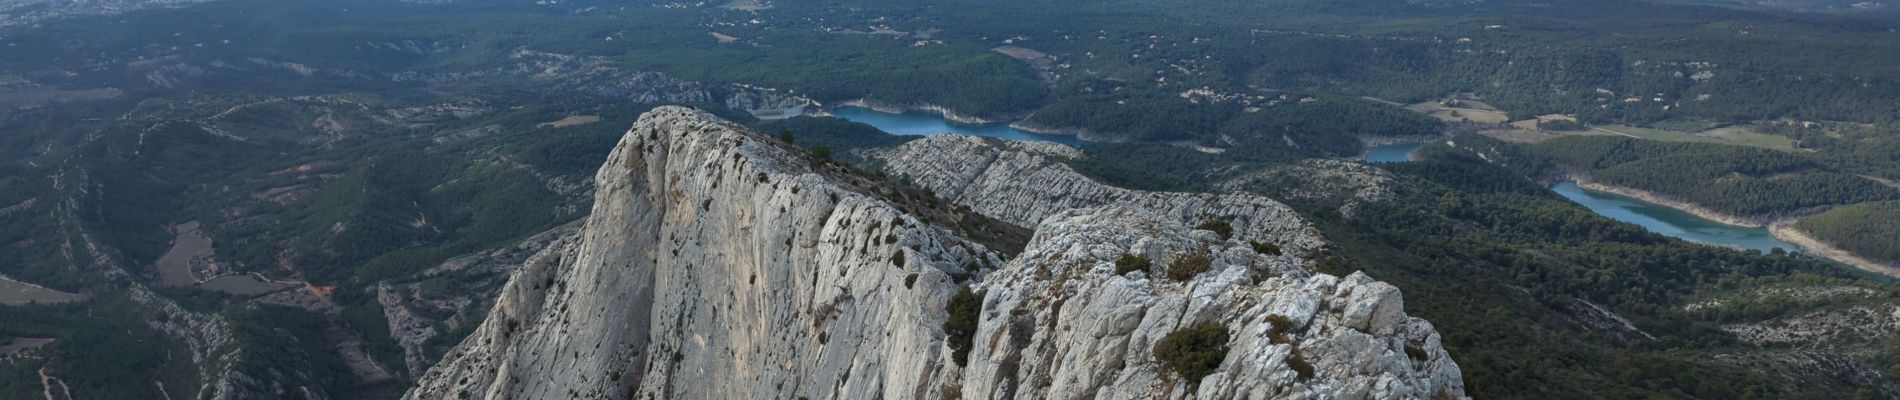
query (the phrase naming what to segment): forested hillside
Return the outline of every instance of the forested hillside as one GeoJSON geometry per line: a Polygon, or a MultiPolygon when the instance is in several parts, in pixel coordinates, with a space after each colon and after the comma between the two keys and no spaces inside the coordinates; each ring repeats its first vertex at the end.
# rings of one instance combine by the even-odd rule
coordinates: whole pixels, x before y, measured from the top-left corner
{"type": "MultiPolygon", "coordinates": [[[[1261,101],[1257,107],[1238,104],[1202,104],[1175,96],[1122,97],[1109,95],[1062,99],[1036,112],[1026,122],[1039,126],[1078,128],[1091,132],[1103,132],[1110,138],[1147,142],[1185,141],[1216,147],[1236,147],[1256,151],[1266,148],[1280,148],[1314,156],[1350,156],[1361,151],[1360,137],[1423,136],[1436,135],[1445,127],[1441,121],[1402,109],[1367,100],[1330,96],[1321,98],[1301,95],[1284,95],[1261,101]]],[[[1104,82],[1099,92],[1113,92],[1120,86],[1104,82]]]]}
{"type": "Polygon", "coordinates": [[[1862,256],[1890,263],[1900,263],[1900,202],[1889,201],[1855,204],[1833,208],[1824,213],[1803,219],[1797,224],[1798,228],[1811,233],[1820,239],[1862,256]]]}

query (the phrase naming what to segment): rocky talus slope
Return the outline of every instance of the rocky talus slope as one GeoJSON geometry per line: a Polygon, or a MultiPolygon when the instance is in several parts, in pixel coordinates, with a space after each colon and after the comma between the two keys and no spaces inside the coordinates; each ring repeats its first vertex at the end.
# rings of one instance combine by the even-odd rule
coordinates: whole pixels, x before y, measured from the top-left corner
{"type": "MultiPolygon", "coordinates": [[[[1405,316],[1399,290],[1359,274],[1343,278],[1307,272],[1297,257],[1258,255],[1244,242],[1188,229],[1178,215],[1125,206],[1049,209],[1027,249],[1014,259],[950,233],[812,167],[796,151],[699,111],[665,106],[642,116],[597,174],[598,199],[578,241],[558,244],[531,257],[516,271],[480,328],[429,371],[406,399],[889,398],[1464,398],[1461,377],[1428,322],[1405,316]],[[1164,371],[1153,355],[1154,343],[1181,326],[1205,321],[1220,323],[1230,331],[1227,354],[1213,373],[1192,384],[1164,371]],[[983,301],[966,367],[954,361],[944,329],[945,305],[964,283],[982,291],[983,301]],[[1161,278],[1168,265],[1188,258],[1209,260],[1208,270],[1183,281],[1161,278]],[[1114,261],[1125,252],[1152,260],[1152,268],[1116,275],[1114,261]]],[[[1259,221],[1263,226],[1304,226],[1289,212],[1290,221],[1259,221]]]]}

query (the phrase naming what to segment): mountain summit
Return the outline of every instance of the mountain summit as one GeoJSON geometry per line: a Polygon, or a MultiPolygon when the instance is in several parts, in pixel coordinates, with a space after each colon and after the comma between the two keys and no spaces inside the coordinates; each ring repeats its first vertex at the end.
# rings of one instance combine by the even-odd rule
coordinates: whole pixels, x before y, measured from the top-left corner
{"type": "Polygon", "coordinates": [[[595,209],[577,238],[532,257],[513,277],[483,325],[427,373],[406,399],[837,398],[1261,398],[1284,397],[1465,398],[1462,379],[1429,323],[1405,315],[1399,289],[1361,274],[1339,277],[1307,271],[1299,255],[1262,254],[1241,235],[1228,237],[1144,210],[1115,204],[1062,210],[1038,221],[1033,238],[1017,256],[967,238],[876,188],[746,128],[688,108],[662,107],[642,115],[598,172],[595,209]]]}

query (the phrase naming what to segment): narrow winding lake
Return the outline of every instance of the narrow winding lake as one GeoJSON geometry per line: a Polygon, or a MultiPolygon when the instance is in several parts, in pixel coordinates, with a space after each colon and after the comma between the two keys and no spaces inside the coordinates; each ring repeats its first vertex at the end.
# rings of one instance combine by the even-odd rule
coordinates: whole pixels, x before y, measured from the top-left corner
{"type": "Polygon", "coordinates": [[[832,111],[833,116],[852,121],[871,125],[887,133],[898,135],[925,136],[946,133],[1003,138],[1017,140],[1056,142],[1073,146],[1079,144],[1081,140],[1069,135],[1052,135],[1031,133],[1013,128],[1007,123],[973,124],[960,123],[947,120],[937,113],[925,111],[909,111],[897,114],[881,112],[863,107],[840,107],[832,111]]]}
{"type": "Polygon", "coordinates": [[[1621,195],[1582,188],[1572,182],[1566,181],[1553,186],[1552,190],[1565,198],[1582,205],[1599,214],[1621,221],[1637,224],[1658,233],[1700,243],[1757,250],[1767,252],[1777,247],[1790,251],[1799,251],[1800,247],[1774,238],[1767,228],[1751,228],[1725,224],[1702,218],[1687,212],[1621,195]]]}
{"type": "MultiPolygon", "coordinates": [[[[1582,188],[1567,180],[1550,187],[1554,192],[1599,214],[1620,221],[1636,224],[1657,233],[1699,243],[1755,250],[1766,252],[1778,247],[1790,251],[1800,250],[1798,246],[1774,238],[1766,228],[1752,228],[1725,224],[1703,218],[1683,211],[1621,195],[1582,188]]],[[[1412,151],[1418,148],[1418,144],[1378,145],[1368,151],[1366,161],[1372,163],[1404,162],[1412,151]]]]}

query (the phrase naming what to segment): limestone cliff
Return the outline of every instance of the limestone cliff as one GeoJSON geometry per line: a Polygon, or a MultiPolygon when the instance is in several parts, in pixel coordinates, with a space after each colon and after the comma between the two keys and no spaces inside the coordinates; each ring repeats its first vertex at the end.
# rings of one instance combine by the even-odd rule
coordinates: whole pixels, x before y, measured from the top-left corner
{"type": "MultiPolygon", "coordinates": [[[[1464,397],[1459,374],[1427,322],[1404,316],[1399,290],[1361,275],[1342,278],[1306,272],[1295,258],[1258,255],[1246,243],[1188,229],[1175,209],[1119,206],[1048,209],[1034,222],[1027,214],[1005,217],[1039,228],[1027,249],[1013,260],[934,225],[825,169],[812,168],[799,152],[701,112],[666,106],[643,115],[597,174],[597,201],[577,241],[557,244],[531,257],[513,276],[481,326],[424,376],[406,399],[839,398],[993,398],[1464,397]],[[1230,330],[1229,350],[1216,371],[1193,385],[1164,372],[1153,356],[1153,343],[1180,326],[1201,321],[1219,322],[1230,330]],[[943,327],[947,303],[965,278],[985,295],[967,368],[952,362],[943,327]],[[1208,270],[1181,281],[1155,277],[1186,256],[1210,259],[1208,270]],[[1125,252],[1154,260],[1151,269],[1116,275],[1113,261],[1125,252]],[[1294,355],[1312,366],[1309,372],[1292,368],[1294,355]]],[[[1254,211],[1241,231],[1311,247],[1317,241],[1294,215],[1254,211]]],[[[1250,210],[1285,210],[1280,204],[1262,198],[1247,204],[1250,210]]]]}

